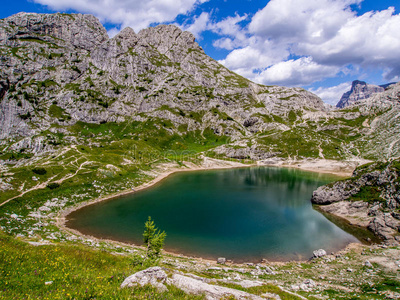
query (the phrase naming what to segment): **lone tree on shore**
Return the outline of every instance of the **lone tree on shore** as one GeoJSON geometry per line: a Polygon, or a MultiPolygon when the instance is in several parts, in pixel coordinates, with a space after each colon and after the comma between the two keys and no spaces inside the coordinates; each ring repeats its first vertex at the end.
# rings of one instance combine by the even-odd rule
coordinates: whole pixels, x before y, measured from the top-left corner
{"type": "Polygon", "coordinates": [[[146,254],[148,258],[154,259],[159,257],[163,246],[166,235],[165,231],[162,232],[156,228],[153,219],[152,221],[150,216],[149,215],[148,219],[145,224],[145,229],[143,235],[143,240],[147,247],[147,252],[146,254]]]}

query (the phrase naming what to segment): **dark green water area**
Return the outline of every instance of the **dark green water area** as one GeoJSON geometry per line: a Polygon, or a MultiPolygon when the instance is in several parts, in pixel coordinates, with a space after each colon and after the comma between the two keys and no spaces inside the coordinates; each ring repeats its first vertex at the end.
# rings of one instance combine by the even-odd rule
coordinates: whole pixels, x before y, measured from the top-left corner
{"type": "Polygon", "coordinates": [[[323,248],[328,252],[340,250],[349,243],[358,241],[355,237],[341,229],[313,208],[310,199],[313,191],[320,186],[338,179],[336,176],[287,168],[261,167],[185,172],[173,174],[153,187],[128,195],[97,203],[72,212],[68,217],[67,226],[89,235],[141,245],[145,222],[150,215],[158,227],[167,233],[164,249],[178,254],[213,259],[222,256],[237,262],[254,262],[264,258],[271,260],[297,260],[311,258],[313,250],[323,248]]]}

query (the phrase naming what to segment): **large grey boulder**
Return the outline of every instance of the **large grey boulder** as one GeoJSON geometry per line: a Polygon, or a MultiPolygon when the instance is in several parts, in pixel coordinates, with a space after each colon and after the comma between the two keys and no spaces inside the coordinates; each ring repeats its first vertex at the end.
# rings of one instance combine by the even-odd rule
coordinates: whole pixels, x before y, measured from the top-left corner
{"type": "Polygon", "coordinates": [[[129,287],[133,287],[138,285],[143,286],[149,284],[155,287],[160,291],[166,291],[168,288],[164,285],[168,279],[166,272],[160,267],[152,267],[145,270],[136,273],[126,278],[121,285],[121,288],[129,287]]]}
{"type": "Polygon", "coordinates": [[[324,249],[321,249],[313,251],[313,257],[316,258],[322,257],[328,254],[326,252],[324,249]]]}
{"type": "MultiPolygon", "coordinates": [[[[224,299],[232,296],[235,299],[247,299],[260,300],[264,298],[249,293],[234,289],[210,284],[205,281],[208,281],[198,276],[192,275],[187,276],[180,274],[173,274],[171,278],[169,278],[165,271],[160,267],[152,267],[136,273],[126,278],[121,285],[121,288],[149,285],[156,287],[161,292],[168,290],[166,285],[173,285],[180,289],[186,293],[196,295],[205,295],[206,299],[211,300],[224,299]]],[[[272,294],[267,294],[268,297],[274,299],[279,299],[279,296],[272,294]]]]}
{"type": "Polygon", "coordinates": [[[258,296],[241,291],[235,289],[213,285],[209,284],[197,279],[191,278],[190,277],[178,274],[174,274],[169,282],[186,293],[198,295],[205,294],[207,300],[226,299],[224,298],[233,297],[236,299],[252,299],[256,300],[261,299],[265,299],[258,296]]]}

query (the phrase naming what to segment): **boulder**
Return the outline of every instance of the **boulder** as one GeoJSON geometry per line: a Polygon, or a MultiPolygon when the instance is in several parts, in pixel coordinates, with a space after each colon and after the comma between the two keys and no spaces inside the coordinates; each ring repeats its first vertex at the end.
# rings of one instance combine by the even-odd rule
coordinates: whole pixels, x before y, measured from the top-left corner
{"type": "Polygon", "coordinates": [[[169,281],[171,284],[184,291],[185,293],[197,295],[205,294],[207,300],[222,299],[232,297],[236,299],[252,299],[256,300],[261,299],[265,299],[258,296],[241,291],[235,289],[213,285],[203,282],[203,281],[178,274],[174,274],[169,281]]]}
{"type": "Polygon", "coordinates": [[[322,257],[326,255],[327,255],[326,251],[322,249],[317,250],[313,251],[313,258],[317,258],[322,257]]]}
{"type": "Polygon", "coordinates": [[[121,285],[121,288],[137,286],[138,285],[143,286],[149,284],[155,287],[160,291],[166,291],[167,287],[163,284],[167,282],[167,275],[165,271],[160,267],[152,267],[145,270],[136,273],[126,278],[121,285]]]}
{"type": "Polygon", "coordinates": [[[370,260],[369,262],[368,260],[364,262],[364,266],[365,266],[369,268],[373,268],[373,266],[370,262],[370,260]]]}
{"type": "Polygon", "coordinates": [[[226,258],[221,257],[217,259],[217,263],[220,264],[225,264],[226,262],[226,258]]]}
{"type": "Polygon", "coordinates": [[[299,286],[301,290],[309,292],[310,291],[314,288],[316,287],[316,286],[315,282],[311,279],[307,279],[299,286]]]}
{"type": "MultiPolygon", "coordinates": [[[[171,278],[169,278],[165,271],[160,267],[152,267],[136,273],[126,278],[121,285],[121,288],[138,286],[144,286],[149,284],[157,288],[161,292],[168,291],[166,285],[173,285],[180,289],[186,293],[196,295],[205,295],[207,300],[211,300],[231,298],[238,299],[247,299],[260,300],[265,298],[242,291],[230,288],[209,284],[208,281],[201,277],[189,274],[190,275],[173,274],[171,278]]],[[[268,294],[268,297],[275,299],[279,299],[278,295],[268,294]]],[[[258,285],[263,284],[258,282],[258,285]]]]}
{"type": "Polygon", "coordinates": [[[395,232],[392,228],[388,227],[386,223],[385,222],[383,217],[379,216],[380,217],[375,217],[369,224],[367,228],[380,238],[386,241],[389,241],[394,240],[393,235],[395,232]]]}

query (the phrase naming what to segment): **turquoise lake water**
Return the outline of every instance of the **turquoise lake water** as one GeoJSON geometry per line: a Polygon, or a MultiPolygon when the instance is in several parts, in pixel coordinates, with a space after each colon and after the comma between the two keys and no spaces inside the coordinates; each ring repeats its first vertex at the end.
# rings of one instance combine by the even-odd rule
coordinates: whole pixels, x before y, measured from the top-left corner
{"type": "Polygon", "coordinates": [[[85,207],[72,213],[68,217],[67,226],[89,235],[142,245],[142,235],[145,222],[150,215],[159,229],[166,230],[167,236],[164,249],[175,253],[212,259],[223,257],[239,262],[258,261],[263,258],[273,260],[309,259],[312,255],[312,251],[321,248],[328,252],[340,250],[349,243],[359,241],[329,221],[321,214],[313,209],[310,200],[312,193],[317,187],[338,179],[333,175],[302,171],[296,169],[265,167],[251,167],[234,169],[185,172],[173,174],[158,184],[145,190],[85,207]]]}

